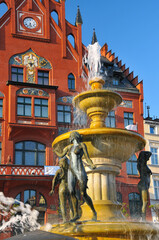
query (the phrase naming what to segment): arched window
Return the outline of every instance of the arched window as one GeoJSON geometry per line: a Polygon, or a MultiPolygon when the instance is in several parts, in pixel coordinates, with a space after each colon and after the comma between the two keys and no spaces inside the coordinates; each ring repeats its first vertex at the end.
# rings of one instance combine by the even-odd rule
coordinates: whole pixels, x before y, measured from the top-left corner
{"type": "Polygon", "coordinates": [[[37,142],[29,141],[23,141],[15,144],[15,164],[20,165],[26,165],[39,166],[43,166],[45,163],[45,145],[41,143],[37,142]]]}
{"type": "Polygon", "coordinates": [[[138,175],[137,164],[137,158],[135,154],[127,161],[126,165],[127,167],[127,174],[130,175],[138,175]]]}
{"type": "Polygon", "coordinates": [[[51,14],[52,19],[53,18],[57,25],[59,24],[58,13],[56,11],[52,11],[51,14]]]}
{"type": "Polygon", "coordinates": [[[26,204],[30,204],[31,206],[39,211],[38,221],[41,225],[44,224],[44,217],[47,206],[47,203],[45,197],[40,193],[35,190],[31,189],[28,189],[18,194],[15,198],[15,204],[18,205],[19,203],[19,201],[24,202],[26,204]]]}
{"type": "Polygon", "coordinates": [[[71,72],[68,76],[68,89],[73,90],[75,89],[75,78],[73,74],[71,72]]]}
{"type": "Polygon", "coordinates": [[[36,191],[34,190],[25,190],[24,193],[24,201],[25,205],[26,203],[31,205],[32,207],[36,205],[36,191]]]}
{"type": "Polygon", "coordinates": [[[73,35],[71,34],[67,36],[67,38],[73,47],[74,49],[75,47],[75,39],[73,35]]]}
{"type": "Polygon", "coordinates": [[[119,192],[117,192],[117,201],[120,203],[122,203],[122,194],[119,192]]]}
{"type": "Polygon", "coordinates": [[[7,4],[3,2],[3,3],[0,4],[0,19],[8,10],[7,4]]]}
{"type": "Polygon", "coordinates": [[[141,202],[140,195],[138,193],[132,192],[134,193],[130,193],[129,196],[129,204],[130,216],[133,218],[139,218],[141,213],[141,202]]]}

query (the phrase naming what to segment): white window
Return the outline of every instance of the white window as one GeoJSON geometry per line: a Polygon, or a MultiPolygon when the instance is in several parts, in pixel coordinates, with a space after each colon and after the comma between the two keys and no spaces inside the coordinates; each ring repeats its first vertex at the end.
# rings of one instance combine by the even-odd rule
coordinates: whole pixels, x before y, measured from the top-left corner
{"type": "Polygon", "coordinates": [[[151,164],[156,165],[158,165],[158,148],[151,147],[150,150],[152,154],[151,157],[151,164]]]}
{"type": "Polygon", "coordinates": [[[154,189],[155,199],[159,199],[159,181],[158,180],[154,180],[154,189]]]}
{"type": "Polygon", "coordinates": [[[155,126],[151,125],[150,126],[150,134],[155,134],[156,132],[155,126]]]}

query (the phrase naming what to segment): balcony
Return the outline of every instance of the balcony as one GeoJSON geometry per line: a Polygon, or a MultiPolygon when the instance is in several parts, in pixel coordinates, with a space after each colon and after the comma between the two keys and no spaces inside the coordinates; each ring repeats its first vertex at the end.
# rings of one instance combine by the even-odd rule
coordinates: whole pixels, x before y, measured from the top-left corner
{"type": "Polygon", "coordinates": [[[20,165],[0,165],[0,176],[4,176],[8,175],[17,176],[44,176],[44,167],[42,166],[30,166],[26,165],[28,166],[20,165]]]}

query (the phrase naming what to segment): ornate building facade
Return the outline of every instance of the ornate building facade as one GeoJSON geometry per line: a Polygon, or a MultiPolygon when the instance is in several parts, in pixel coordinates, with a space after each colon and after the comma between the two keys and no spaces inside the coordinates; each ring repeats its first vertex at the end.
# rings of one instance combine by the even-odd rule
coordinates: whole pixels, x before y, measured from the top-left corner
{"type": "Polygon", "coordinates": [[[145,138],[147,143],[145,148],[147,151],[151,151],[152,154],[150,160],[148,161],[148,165],[150,168],[152,172],[152,174],[150,184],[150,191],[149,189],[150,195],[150,204],[155,207],[153,209],[153,207],[151,208],[152,212],[152,218],[154,222],[157,221],[158,221],[158,215],[154,210],[157,210],[154,205],[158,204],[159,196],[159,167],[158,169],[159,161],[159,120],[158,118],[154,119],[148,116],[148,117],[144,119],[144,126],[145,138]]]}
{"type": "MultiPolygon", "coordinates": [[[[49,213],[57,214],[58,198],[56,192],[53,198],[48,195],[51,188],[52,176],[44,175],[44,166],[58,166],[58,159],[54,155],[51,146],[52,142],[58,134],[62,133],[73,127],[73,108],[71,98],[84,88],[84,84],[82,80],[82,59],[86,49],[82,42],[82,19],[78,8],[75,25],[70,24],[65,18],[65,0],[56,1],[54,0],[8,0],[4,1],[0,0],[0,3],[4,2],[7,6],[8,10],[0,19],[0,83],[0,151],[1,155],[0,176],[0,191],[4,192],[5,196],[12,197],[25,202],[31,202],[40,212],[40,220],[44,221],[44,214],[47,220],[49,213]],[[74,44],[70,44],[69,37],[73,38],[74,44]]],[[[116,91],[122,95],[123,99],[123,103],[116,109],[111,112],[106,120],[107,126],[112,127],[123,128],[129,125],[136,125],[139,133],[143,136],[143,83],[138,81],[138,77],[133,77],[133,73],[129,73],[129,71],[108,49],[106,43],[101,50],[101,58],[102,66],[101,73],[106,80],[105,87],[116,91]]],[[[131,216],[134,216],[134,209],[140,205],[139,194],[137,188],[137,184],[139,180],[136,164],[137,155],[133,155],[128,163],[124,163],[120,174],[117,178],[118,200],[129,204],[131,216]]],[[[87,73],[86,65],[83,70],[87,73]]]]}

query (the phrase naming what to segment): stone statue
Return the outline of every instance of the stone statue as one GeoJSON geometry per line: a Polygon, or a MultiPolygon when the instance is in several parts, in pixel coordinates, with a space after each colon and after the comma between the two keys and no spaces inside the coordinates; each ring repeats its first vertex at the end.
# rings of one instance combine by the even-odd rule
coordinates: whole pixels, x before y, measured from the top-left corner
{"type": "MultiPolygon", "coordinates": [[[[59,186],[59,193],[60,207],[63,220],[63,223],[67,222],[66,221],[66,203],[70,196],[69,195],[67,179],[68,170],[69,164],[68,166],[67,158],[61,158],[59,162],[60,169],[57,170],[52,182],[52,189],[49,194],[50,195],[52,195],[54,192],[55,187],[57,184],[61,184],[59,186]]],[[[71,209],[72,211],[71,205],[69,200],[70,211],[71,209]]]]}
{"type": "Polygon", "coordinates": [[[138,183],[138,187],[142,200],[142,211],[141,216],[142,214],[142,219],[143,221],[146,220],[146,208],[148,201],[148,190],[150,186],[150,176],[152,173],[148,166],[147,167],[147,162],[152,154],[151,152],[147,151],[141,151],[137,160],[137,168],[140,174],[140,182],[138,183]]]}
{"type": "Polygon", "coordinates": [[[76,194],[76,185],[78,182],[78,184],[80,191],[81,196],[82,194],[83,199],[88,205],[91,209],[93,213],[93,217],[92,220],[96,220],[97,218],[97,214],[94,208],[93,203],[91,199],[88,195],[86,191],[87,187],[87,181],[88,181],[86,172],[85,171],[83,164],[82,158],[83,154],[89,166],[93,169],[97,168],[96,167],[93,163],[88,154],[86,145],[82,142],[82,138],[80,134],[75,131],[70,133],[70,135],[69,139],[71,144],[66,147],[61,154],[58,150],[59,149],[54,149],[54,152],[60,157],[68,156],[70,161],[69,165],[68,174],[68,188],[71,196],[71,200],[73,208],[73,218],[71,219],[71,223],[79,219],[80,217],[78,213],[78,200],[76,194]]]}

